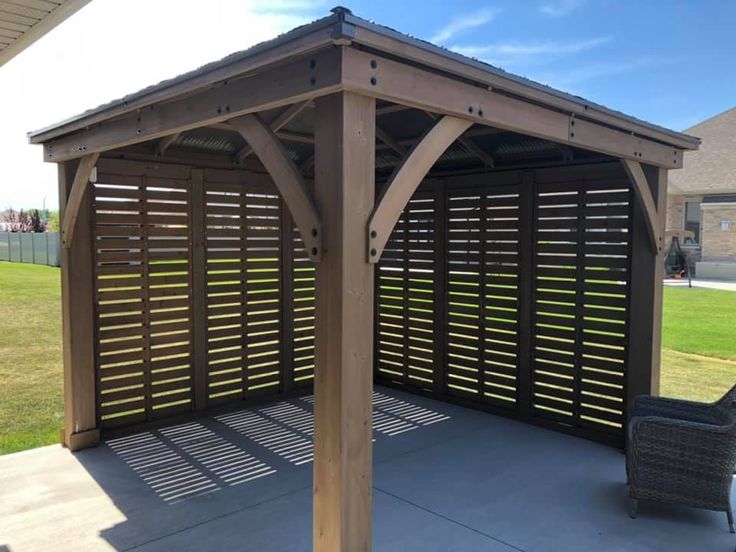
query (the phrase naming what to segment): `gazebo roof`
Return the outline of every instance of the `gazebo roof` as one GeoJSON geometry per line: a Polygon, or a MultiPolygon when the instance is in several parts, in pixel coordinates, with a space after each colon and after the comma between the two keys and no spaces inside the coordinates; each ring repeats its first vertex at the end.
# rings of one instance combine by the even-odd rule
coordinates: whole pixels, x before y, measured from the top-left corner
{"type": "Polygon", "coordinates": [[[592,121],[682,149],[698,149],[699,139],[641,120],[587,100],[510,73],[486,63],[456,53],[353,15],[347,8],[335,7],[330,15],[290,31],[275,38],[196,69],[102,105],[48,127],[29,133],[30,143],[42,143],[110,119],[174,98],[213,86],[224,81],[300,54],[307,53],[336,42],[354,45],[363,50],[392,55],[404,62],[430,68],[448,76],[563,112],[581,116],[592,121]]]}

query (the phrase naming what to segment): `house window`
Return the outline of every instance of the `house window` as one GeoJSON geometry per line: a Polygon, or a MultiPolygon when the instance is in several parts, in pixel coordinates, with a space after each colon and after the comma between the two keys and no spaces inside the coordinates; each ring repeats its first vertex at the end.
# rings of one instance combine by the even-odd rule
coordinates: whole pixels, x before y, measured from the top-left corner
{"type": "Polygon", "coordinates": [[[685,220],[684,229],[687,230],[692,231],[694,235],[692,239],[688,238],[685,239],[685,243],[694,243],[698,244],[700,241],[701,213],[700,202],[685,202],[685,220]]]}

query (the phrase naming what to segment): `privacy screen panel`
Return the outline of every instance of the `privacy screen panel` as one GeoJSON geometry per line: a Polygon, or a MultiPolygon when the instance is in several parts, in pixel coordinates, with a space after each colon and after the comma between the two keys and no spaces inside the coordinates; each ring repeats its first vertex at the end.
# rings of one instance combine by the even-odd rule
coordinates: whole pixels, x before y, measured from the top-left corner
{"type": "Polygon", "coordinates": [[[534,173],[470,178],[472,185],[461,185],[449,179],[445,186],[424,184],[406,207],[377,266],[375,368],[377,381],[413,389],[418,388],[437,397],[607,441],[622,442],[626,407],[632,241],[632,193],[625,178],[600,177],[616,173],[612,170],[593,172],[591,177],[565,178],[565,170],[549,170],[537,178],[534,173]]]}
{"type": "Polygon", "coordinates": [[[191,256],[189,201],[189,182],[184,180],[101,174],[92,188],[93,233],[96,321],[96,357],[99,415],[102,427],[125,425],[160,418],[191,409],[193,392],[192,361],[191,256]]]}
{"type": "Polygon", "coordinates": [[[205,183],[206,312],[207,374],[208,404],[277,392],[281,390],[282,350],[282,327],[281,214],[279,197],[272,188],[249,183],[247,179],[239,183],[218,182],[210,178],[205,183]]]}
{"type": "Polygon", "coordinates": [[[520,220],[518,187],[484,187],[471,190],[451,190],[447,195],[447,258],[447,290],[445,297],[447,304],[447,392],[508,408],[514,408],[517,401],[517,376],[519,368],[519,240],[520,220]]]}
{"type": "Polygon", "coordinates": [[[587,183],[538,185],[535,195],[533,351],[532,359],[533,405],[535,415],[568,424],[592,427],[602,431],[621,431],[624,423],[625,369],[627,355],[631,236],[631,193],[627,187],[595,185],[587,183]]]}
{"type": "Polygon", "coordinates": [[[409,202],[391,235],[376,271],[376,368],[379,375],[416,387],[431,389],[435,383],[436,327],[435,299],[437,290],[436,231],[437,198],[435,194],[417,193],[409,202]]]}

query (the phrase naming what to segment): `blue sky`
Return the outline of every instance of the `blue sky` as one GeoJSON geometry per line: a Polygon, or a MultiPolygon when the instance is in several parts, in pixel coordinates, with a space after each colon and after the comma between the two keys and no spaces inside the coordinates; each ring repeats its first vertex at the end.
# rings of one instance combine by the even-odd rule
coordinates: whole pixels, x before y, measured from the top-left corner
{"type": "Polygon", "coordinates": [[[516,0],[435,2],[378,0],[347,3],[356,14],[493,64],[506,70],[581,96],[621,111],[677,130],[681,130],[736,105],[736,0],[669,1],[649,0],[516,0]]]}
{"type": "MultiPolygon", "coordinates": [[[[736,105],[736,0],[508,0],[436,2],[413,0],[358,0],[345,3],[355,14],[483,60],[500,67],[663,126],[681,130],[736,105]]],[[[41,147],[27,145],[26,131],[37,129],[270,38],[326,14],[337,0],[95,0],[0,69],[0,207],[57,206],[56,165],[43,162],[41,147]]]]}

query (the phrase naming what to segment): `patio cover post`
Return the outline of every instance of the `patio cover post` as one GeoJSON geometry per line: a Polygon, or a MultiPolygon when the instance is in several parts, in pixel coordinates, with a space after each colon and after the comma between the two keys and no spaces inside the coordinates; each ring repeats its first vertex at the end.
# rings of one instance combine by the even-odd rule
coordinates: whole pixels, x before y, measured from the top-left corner
{"type": "MultiPolygon", "coordinates": [[[[627,399],[629,407],[633,402],[634,397],[641,394],[659,395],[661,348],[662,313],[664,262],[664,248],[660,246],[654,249],[648,238],[648,216],[642,203],[636,200],[633,210],[633,235],[631,256],[630,327],[630,338],[628,356],[628,371],[626,383],[627,399]]],[[[642,168],[656,208],[656,233],[661,236],[665,234],[667,170],[642,163],[642,168]]]]}
{"type": "MultiPolygon", "coordinates": [[[[78,206],[75,237],[68,247],[60,248],[62,310],[64,393],[64,427],[62,433],[63,444],[73,451],[92,446],[99,441],[100,434],[97,426],[94,348],[94,287],[93,272],[90,186],[86,188],[78,206]]],[[[79,162],[71,161],[58,164],[60,220],[64,220],[68,198],[72,189],[79,162]]]]}
{"type": "Polygon", "coordinates": [[[314,551],[367,552],[371,550],[373,328],[374,268],[365,258],[365,230],[375,199],[374,167],[375,129],[375,104],[374,99],[350,93],[337,93],[316,100],[317,116],[315,139],[315,197],[318,211],[322,214],[323,242],[322,262],[316,264],[315,392],[314,493],[313,546],[314,551]]]}

